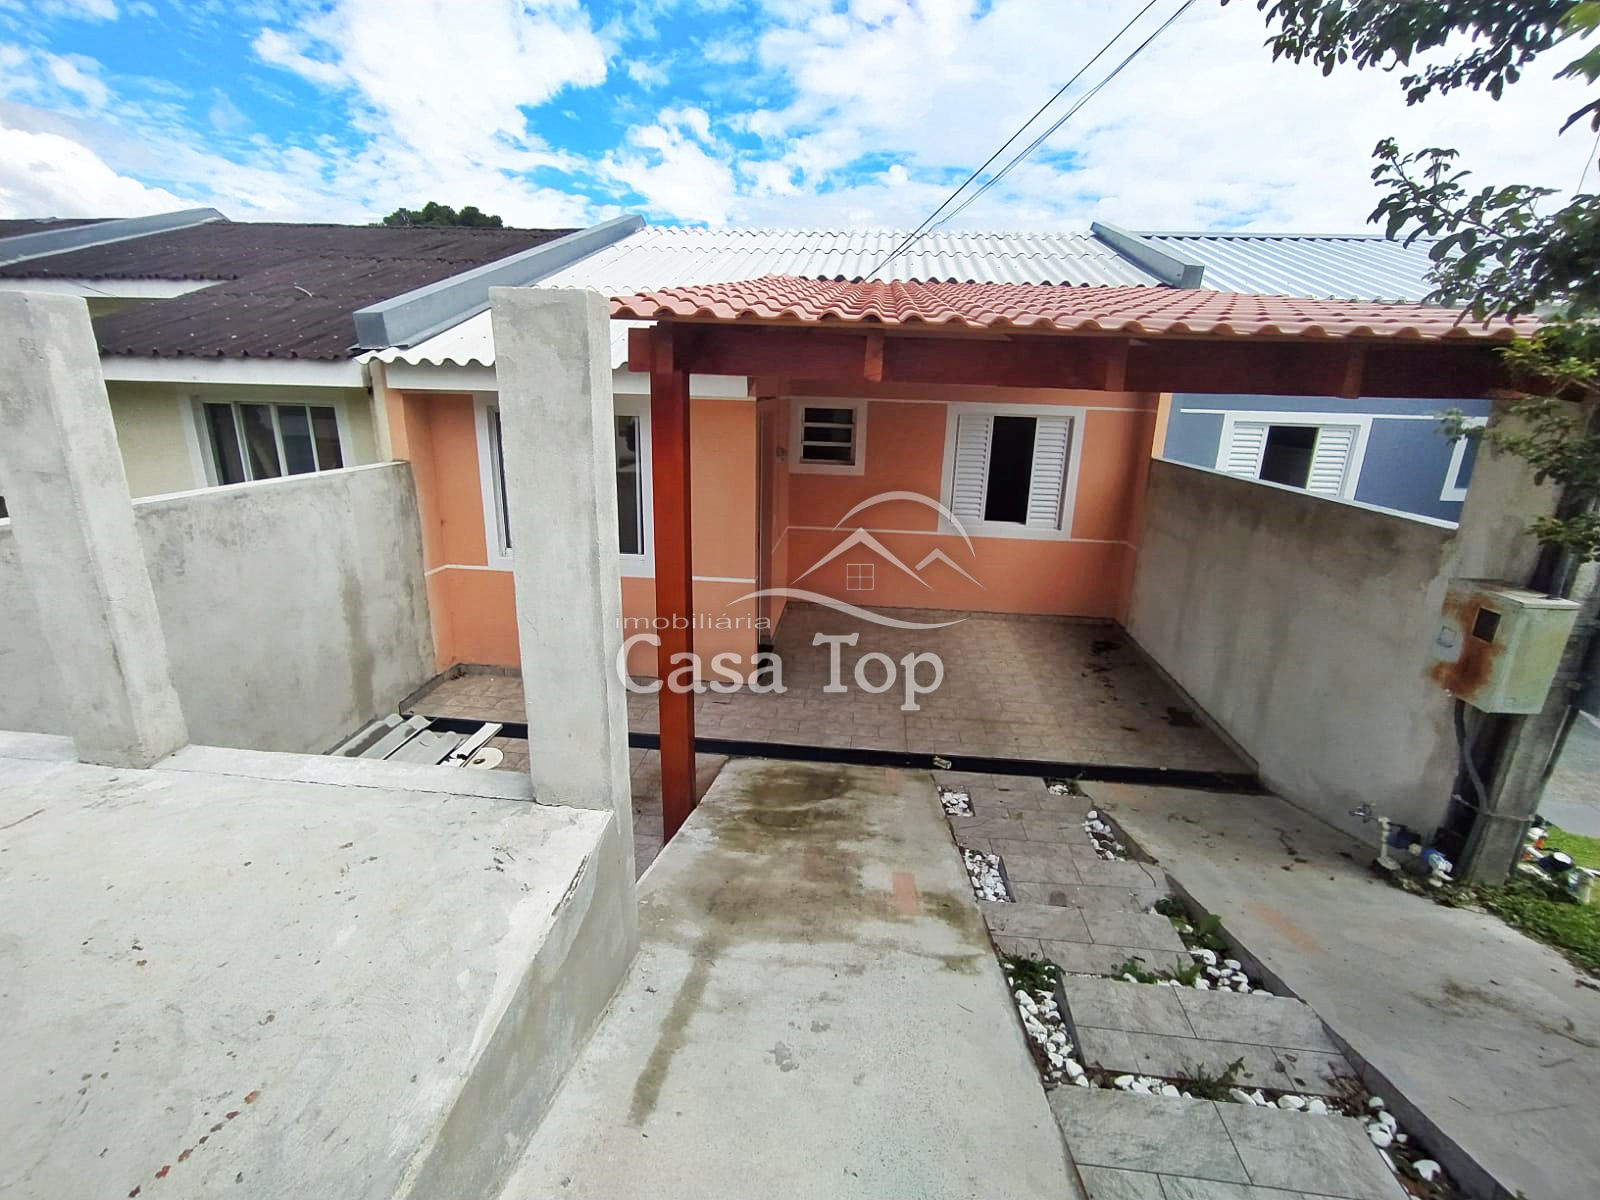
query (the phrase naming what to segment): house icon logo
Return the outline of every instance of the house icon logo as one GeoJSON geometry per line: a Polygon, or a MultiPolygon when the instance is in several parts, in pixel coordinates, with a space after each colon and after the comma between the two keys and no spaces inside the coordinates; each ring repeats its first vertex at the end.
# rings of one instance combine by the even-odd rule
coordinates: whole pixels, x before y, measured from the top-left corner
{"type": "Polygon", "coordinates": [[[831,563],[843,558],[844,592],[865,595],[876,591],[882,567],[885,577],[897,574],[932,592],[935,587],[928,577],[934,569],[949,570],[982,589],[982,583],[943,549],[935,546],[913,567],[891,551],[873,532],[858,523],[846,530],[850,522],[871,508],[890,503],[911,503],[930,509],[942,520],[940,531],[960,538],[965,557],[975,561],[976,555],[970,537],[955,514],[937,501],[914,491],[891,491],[874,495],[856,505],[832,527],[846,536],[792,580],[792,586],[754,590],[735,602],[773,595],[816,604],[883,626],[901,629],[937,629],[960,623],[965,617],[936,621],[915,621],[876,612],[840,598],[797,586],[831,563]]]}

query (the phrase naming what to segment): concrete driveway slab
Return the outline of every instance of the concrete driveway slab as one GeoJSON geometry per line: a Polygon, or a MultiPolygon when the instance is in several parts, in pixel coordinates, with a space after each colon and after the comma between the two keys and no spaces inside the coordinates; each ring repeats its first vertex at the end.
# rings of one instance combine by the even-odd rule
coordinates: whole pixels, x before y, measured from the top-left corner
{"type": "Polygon", "coordinates": [[[678,1200],[744,1200],[752,1196],[840,1198],[1081,1197],[958,854],[954,851],[928,774],[743,760],[731,762],[641,883],[641,947],[634,967],[504,1193],[505,1200],[547,1200],[562,1196],[678,1200]]]}
{"type": "Polygon", "coordinates": [[[1095,912],[1085,914],[1092,939],[1098,943],[1134,948],[1182,953],[1186,949],[1167,917],[1158,914],[1115,912],[1106,913],[1095,912]]]}
{"type": "Polygon", "coordinates": [[[1160,1177],[1152,1173],[1100,1167],[1082,1167],[1079,1172],[1090,1200],[1166,1200],[1160,1177]]]}
{"type": "Polygon", "coordinates": [[[1199,1037],[1338,1054],[1338,1050],[1314,1011],[1298,999],[1255,992],[1247,994],[1217,990],[1173,989],[1195,1035],[1199,1037]]]}
{"type": "Polygon", "coordinates": [[[1461,1184],[1479,1193],[1567,1196],[1589,1194],[1600,1175],[1600,1139],[1593,1137],[1595,1096],[1600,1094],[1600,992],[1576,985],[1578,972],[1559,955],[1486,914],[1442,907],[1379,883],[1366,869],[1374,851],[1274,798],[1094,783],[1090,790],[1201,906],[1215,913],[1261,964],[1309,1004],[1342,1042],[1366,1062],[1395,1114],[1461,1184]],[[1283,838],[1291,839],[1305,865],[1286,859],[1283,838]]]}

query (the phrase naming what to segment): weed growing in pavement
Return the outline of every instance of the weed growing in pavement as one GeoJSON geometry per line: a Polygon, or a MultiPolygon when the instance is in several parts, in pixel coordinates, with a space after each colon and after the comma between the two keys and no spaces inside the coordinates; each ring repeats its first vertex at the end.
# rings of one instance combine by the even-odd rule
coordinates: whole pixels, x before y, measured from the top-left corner
{"type": "Polygon", "coordinates": [[[1235,1101],[1230,1091],[1238,1085],[1238,1077],[1244,1069],[1244,1061],[1241,1056],[1229,1064],[1219,1073],[1214,1075],[1202,1066],[1194,1068],[1193,1073],[1183,1086],[1194,1098],[1225,1102],[1235,1101]]]}
{"type": "Polygon", "coordinates": [[[1060,969],[1053,961],[1006,955],[1001,960],[1003,968],[1014,989],[1018,989],[1030,992],[1050,992],[1054,990],[1059,979],[1060,969]]]}

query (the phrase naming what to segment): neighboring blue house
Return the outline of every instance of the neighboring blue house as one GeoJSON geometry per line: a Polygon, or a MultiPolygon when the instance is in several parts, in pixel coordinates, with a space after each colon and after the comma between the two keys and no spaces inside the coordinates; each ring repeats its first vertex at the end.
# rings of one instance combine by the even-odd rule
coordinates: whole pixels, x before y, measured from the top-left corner
{"type": "MultiPolygon", "coordinates": [[[[1464,401],[1454,406],[1435,400],[1346,399],[1221,395],[1174,395],[1163,454],[1168,459],[1438,519],[1458,521],[1477,446],[1471,439],[1449,439],[1439,428],[1438,414],[1456,406],[1478,425],[1487,421],[1488,401],[1464,401]]],[[[1171,286],[1317,298],[1418,302],[1430,294],[1428,242],[1407,247],[1376,234],[1338,235],[1130,232],[1097,222],[1092,232],[1123,256],[1171,286]]]]}

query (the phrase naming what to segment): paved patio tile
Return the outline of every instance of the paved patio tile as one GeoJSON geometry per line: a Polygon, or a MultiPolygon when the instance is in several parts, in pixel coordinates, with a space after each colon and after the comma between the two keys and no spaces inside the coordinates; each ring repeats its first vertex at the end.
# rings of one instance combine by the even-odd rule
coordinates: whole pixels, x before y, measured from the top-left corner
{"type": "Polygon", "coordinates": [[[1041,941],[1036,938],[1026,938],[991,933],[991,939],[997,949],[1001,954],[1038,960],[1046,957],[1041,941]]]}
{"type": "Polygon", "coordinates": [[[1085,1166],[1098,1166],[1242,1182],[1251,1181],[1214,1104],[1090,1088],[1062,1087],[1050,1092],[1050,1103],[1075,1162],[1085,1166]]]}
{"type": "Polygon", "coordinates": [[[1136,958],[1149,970],[1180,969],[1189,962],[1187,957],[1159,951],[1140,950],[1100,944],[1043,940],[1042,947],[1046,957],[1057,964],[1066,972],[1082,975],[1108,975],[1114,973],[1127,959],[1136,958]]]}
{"type": "Polygon", "coordinates": [[[1088,913],[1086,917],[1093,941],[1113,945],[1183,953],[1184,945],[1168,919],[1160,914],[1140,913],[1088,913]]]}
{"type": "Polygon", "coordinates": [[[1285,1188],[1357,1200],[1404,1200],[1406,1193],[1357,1119],[1337,1116],[1314,1116],[1242,1105],[1218,1105],[1219,1114],[1248,1173],[1248,1181],[1259,1186],[1285,1188]]]}
{"type": "Polygon", "coordinates": [[[1314,1011],[1297,999],[1257,993],[1241,994],[1230,992],[1182,989],[1179,998],[1196,1036],[1335,1054],[1340,1053],[1314,1011]]]}
{"type": "Polygon", "coordinates": [[[1146,985],[1114,979],[1075,979],[1064,985],[1070,1019],[1074,1025],[1133,1032],[1193,1037],[1192,1030],[1175,993],[1180,989],[1146,985]]]}
{"type": "Polygon", "coordinates": [[[1081,1166],[1079,1172],[1089,1200],[1166,1200],[1159,1177],[1151,1173],[1101,1167],[1081,1166]]]}
{"type": "Polygon", "coordinates": [[[991,849],[1004,859],[1008,878],[1024,882],[1077,883],[1081,877],[1071,856],[1052,847],[1014,838],[991,838],[991,849]]]}
{"type": "Polygon", "coordinates": [[[1079,908],[1087,912],[1141,912],[1168,893],[1152,888],[1089,886],[1073,883],[1051,883],[1019,882],[1013,879],[1012,888],[1015,899],[1079,908]]]}
{"type": "Polygon", "coordinates": [[[1173,1176],[1161,1176],[1160,1180],[1163,1190],[1163,1200],[1315,1200],[1296,1192],[1234,1183],[1173,1176]]]}
{"type": "MultiPolygon", "coordinates": [[[[1245,1086],[1328,1095],[1341,1091],[1334,1078],[1350,1074],[1340,1059],[1310,1052],[1282,1051],[1275,1048],[1111,1028],[1091,1028],[1080,1021],[1076,1023],[1079,1045],[1086,1063],[1091,1062],[1113,1072],[1145,1074],[1169,1078],[1193,1077],[1201,1069],[1213,1075],[1222,1074],[1235,1060],[1244,1063],[1237,1079],[1245,1086]]],[[[1149,989],[1168,993],[1177,989],[1149,989]]]]}
{"type": "Polygon", "coordinates": [[[1159,887],[1165,889],[1165,875],[1159,868],[1130,860],[1102,860],[1089,856],[1074,856],[1080,880],[1086,884],[1101,886],[1159,887]]]}
{"type": "Polygon", "coordinates": [[[1066,941],[1087,942],[1091,940],[1085,919],[1080,910],[1027,903],[1013,903],[981,901],[980,906],[992,934],[1066,941]]]}

